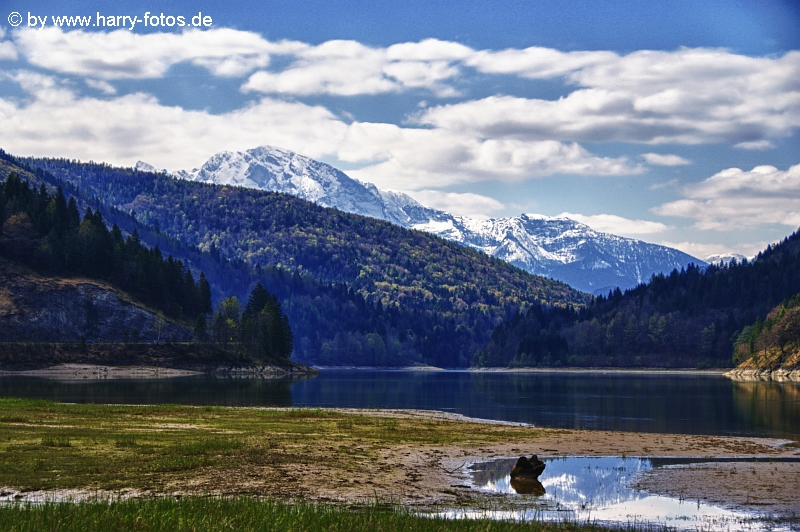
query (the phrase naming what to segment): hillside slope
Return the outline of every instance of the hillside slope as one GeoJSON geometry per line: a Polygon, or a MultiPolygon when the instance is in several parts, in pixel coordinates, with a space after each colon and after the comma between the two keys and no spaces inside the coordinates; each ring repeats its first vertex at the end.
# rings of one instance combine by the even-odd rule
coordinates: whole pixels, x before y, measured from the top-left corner
{"type": "Polygon", "coordinates": [[[788,380],[800,381],[800,294],[797,294],[771,310],[764,319],[759,318],[752,324],[743,329],[734,345],[734,362],[740,364],[733,370],[725,375],[742,380],[757,379],[788,380]]]}
{"type": "Polygon", "coordinates": [[[205,251],[208,257],[222,256],[255,270],[255,279],[263,280],[265,286],[280,297],[295,334],[296,360],[325,364],[395,365],[422,362],[451,367],[469,365],[472,353],[486,341],[495,326],[518,310],[540,303],[548,305],[585,304],[587,296],[561,283],[530,275],[502,261],[424,233],[403,229],[389,223],[321,207],[291,196],[235,187],[215,186],[178,180],[159,174],[63,160],[19,160],[9,157],[16,165],[30,164],[35,173],[52,173],[89,201],[130,215],[137,222],[179,239],[184,245],[205,251]]]}
{"type": "Polygon", "coordinates": [[[82,340],[108,342],[131,341],[135,339],[147,342],[161,340],[188,341],[192,339],[192,330],[159,316],[154,310],[145,307],[114,287],[100,281],[81,278],[55,278],[43,276],[0,258],[0,342],[77,342],[82,340]]]}

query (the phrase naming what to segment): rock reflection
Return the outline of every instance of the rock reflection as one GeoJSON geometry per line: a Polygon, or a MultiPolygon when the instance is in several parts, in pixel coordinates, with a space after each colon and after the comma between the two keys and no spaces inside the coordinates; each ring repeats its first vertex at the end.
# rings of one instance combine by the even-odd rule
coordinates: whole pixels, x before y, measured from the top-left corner
{"type": "Polygon", "coordinates": [[[511,486],[517,494],[526,495],[542,496],[546,494],[546,491],[543,485],[536,479],[521,477],[513,477],[509,480],[511,486]]]}
{"type": "MultiPolygon", "coordinates": [[[[515,497],[509,500],[509,510],[454,510],[440,514],[452,518],[489,518],[524,521],[590,522],[615,528],[636,523],[636,529],[702,530],[717,531],[744,530],[762,530],[764,523],[757,517],[746,512],[730,510],[705,503],[654,495],[627,487],[638,473],[652,469],[654,464],[650,459],[611,457],[544,458],[546,466],[538,479],[510,475],[511,470],[518,460],[506,458],[472,465],[472,485],[479,489],[515,497]]],[[[778,531],[781,527],[769,528],[778,531]]]]}
{"type": "Polygon", "coordinates": [[[544,496],[563,505],[579,507],[584,506],[588,503],[595,507],[640,498],[643,494],[627,487],[629,483],[637,473],[651,469],[652,465],[650,459],[610,457],[579,457],[545,458],[543,463],[533,457],[535,460],[526,459],[532,475],[511,474],[513,470],[528,470],[519,466],[520,459],[500,459],[472,466],[472,480],[475,487],[497,493],[535,495],[544,496]]]}

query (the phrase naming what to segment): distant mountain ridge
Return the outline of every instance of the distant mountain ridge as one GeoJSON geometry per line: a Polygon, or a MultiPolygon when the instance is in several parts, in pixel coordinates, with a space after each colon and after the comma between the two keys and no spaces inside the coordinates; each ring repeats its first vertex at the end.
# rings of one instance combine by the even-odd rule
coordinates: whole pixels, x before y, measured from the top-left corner
{"type": "MultiPolygon", "coordinates": [[[[334,207],[344,211],[389,221],[402,227],[420,230],[478,249],[532,273],[563,281],[580,290],[596,294],[604,294],[617,287],[630,288],[648,280],[653,274],[680,269],[691,263],[703,266],[705,262],[675,249],[596,231],[574,220],[527,214],[514,217],[478,220],[426,207],[404,193],[379,189],[371,183],[361,183],[332,166],[290,151],[268,146],[263,146],[242,152],[222,152],[213,156],[199,168],[172,172],[173,176],[190,181],[244,187],[290,194],[325,207],[334,207]]],[[[159,172],[152,166],[140,161],[136,166],[136,170],[159,172]]]]}
{"type": "Polygon", "coordinates": [[[486,220],[475,220],[458,216],[452,229],[440,228],[438,235],[451,239],[448,233],[460,233],[459,237],[452,239],[481,250],[532,273],[560,280],[580,290],[597,295],[606,294],[617,287],[629,288],[648,281],[653,274],[680,269],[693,262],[700,265],[705,263],[678,250],[637,240],[595,231],[586,225],[568,218],[525,214],[515,217],[486,220]]]}

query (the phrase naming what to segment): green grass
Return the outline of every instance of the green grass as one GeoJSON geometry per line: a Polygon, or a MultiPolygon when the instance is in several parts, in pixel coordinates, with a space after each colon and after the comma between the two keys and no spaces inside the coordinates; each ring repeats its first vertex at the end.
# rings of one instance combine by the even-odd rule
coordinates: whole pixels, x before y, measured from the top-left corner
{"type": "Polygon", "coordinates": [[[44,435],[41,440],[41,445],[53,447],[72,447],[70,438],[66,436],[56,435],[44,435]]]}
{"type": "Polygon", "coordinates": [[[47,503],[38,505],[20,504],[0,507],[0,530],[15,532],[41,531],[82,532],[121,530],[132,530],[144,532],[227,531],[301,532],[306,531],[349,532],[361,531],[430,532],[582,531],[605,530],[595,526],[564,523],[519,523],[485,520],[451,520],[418,516],[401,509],[375,505],[358,508],[300,503],[294,504],[245,497],[225,498],[192,496],[183,498],[134,499],[111,502],[47,503]]]}
{"type": "Polygon", "coordinates": [[[0,485],[24,490],[81,488],[114,490],[126,488],[163,493],[209,491],[219,494],[246,494],[273,496],[284,500],[303,496],[303,479],[294,473],[300,468],[321,464],[346,478],[348,473],[374,467],[383,450],[400,445],[433,446],[451,444],[478,445],[484,443],[535,438],[540,429],[481,424],[359,415],[316,409],[271,409],[185,406],[177,405],[131,406],[62,403],[16,398],[0,398],[0,485]],[[255,472],[260,487],[242,486],[235,477],[255,472]]]}

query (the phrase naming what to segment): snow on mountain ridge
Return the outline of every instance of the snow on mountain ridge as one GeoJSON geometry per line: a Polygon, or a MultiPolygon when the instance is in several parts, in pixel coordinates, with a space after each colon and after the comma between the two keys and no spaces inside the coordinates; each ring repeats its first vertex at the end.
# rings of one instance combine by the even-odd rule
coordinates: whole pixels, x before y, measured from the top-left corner
{"type": "Polygon", "coordinates": [[[720,254],[713,254],[708,256],[703,259],[705,263],[712,264],[728,264],[734,260],[735,260],[739,263],[743,262],[741,261],[748,258],[742,254],[734,253],[722,253],[720,254]]]}
{"type": "MultiPolygon", "coordinates": [[[[598,294],[617,287],[628,288],[648,280],[652,274],[686,266],[690,261],[702,266],[702,261],[674,249],[614,235],[598,232],[583,224],[568,218],[529,214],[512,217],[481,220],[451,214],[424,206],[405,193],[389,190],[382,190],[370,183],[361,183],[332,166],[280,148],[263,146],[242,152],[221,152],[211,157],[201,168],[189,171],[181,170],[171,174],[178,178],[220,185],[241,186],[290,194],[326,207],[335,207],[344,211],[385,220],[404,227],[428,232],[483,251],[533,273],[561,280],[580,290],[598,294]]],[[[152,171],[152,166],[140,162],[142,171],[152,171]]]]}

